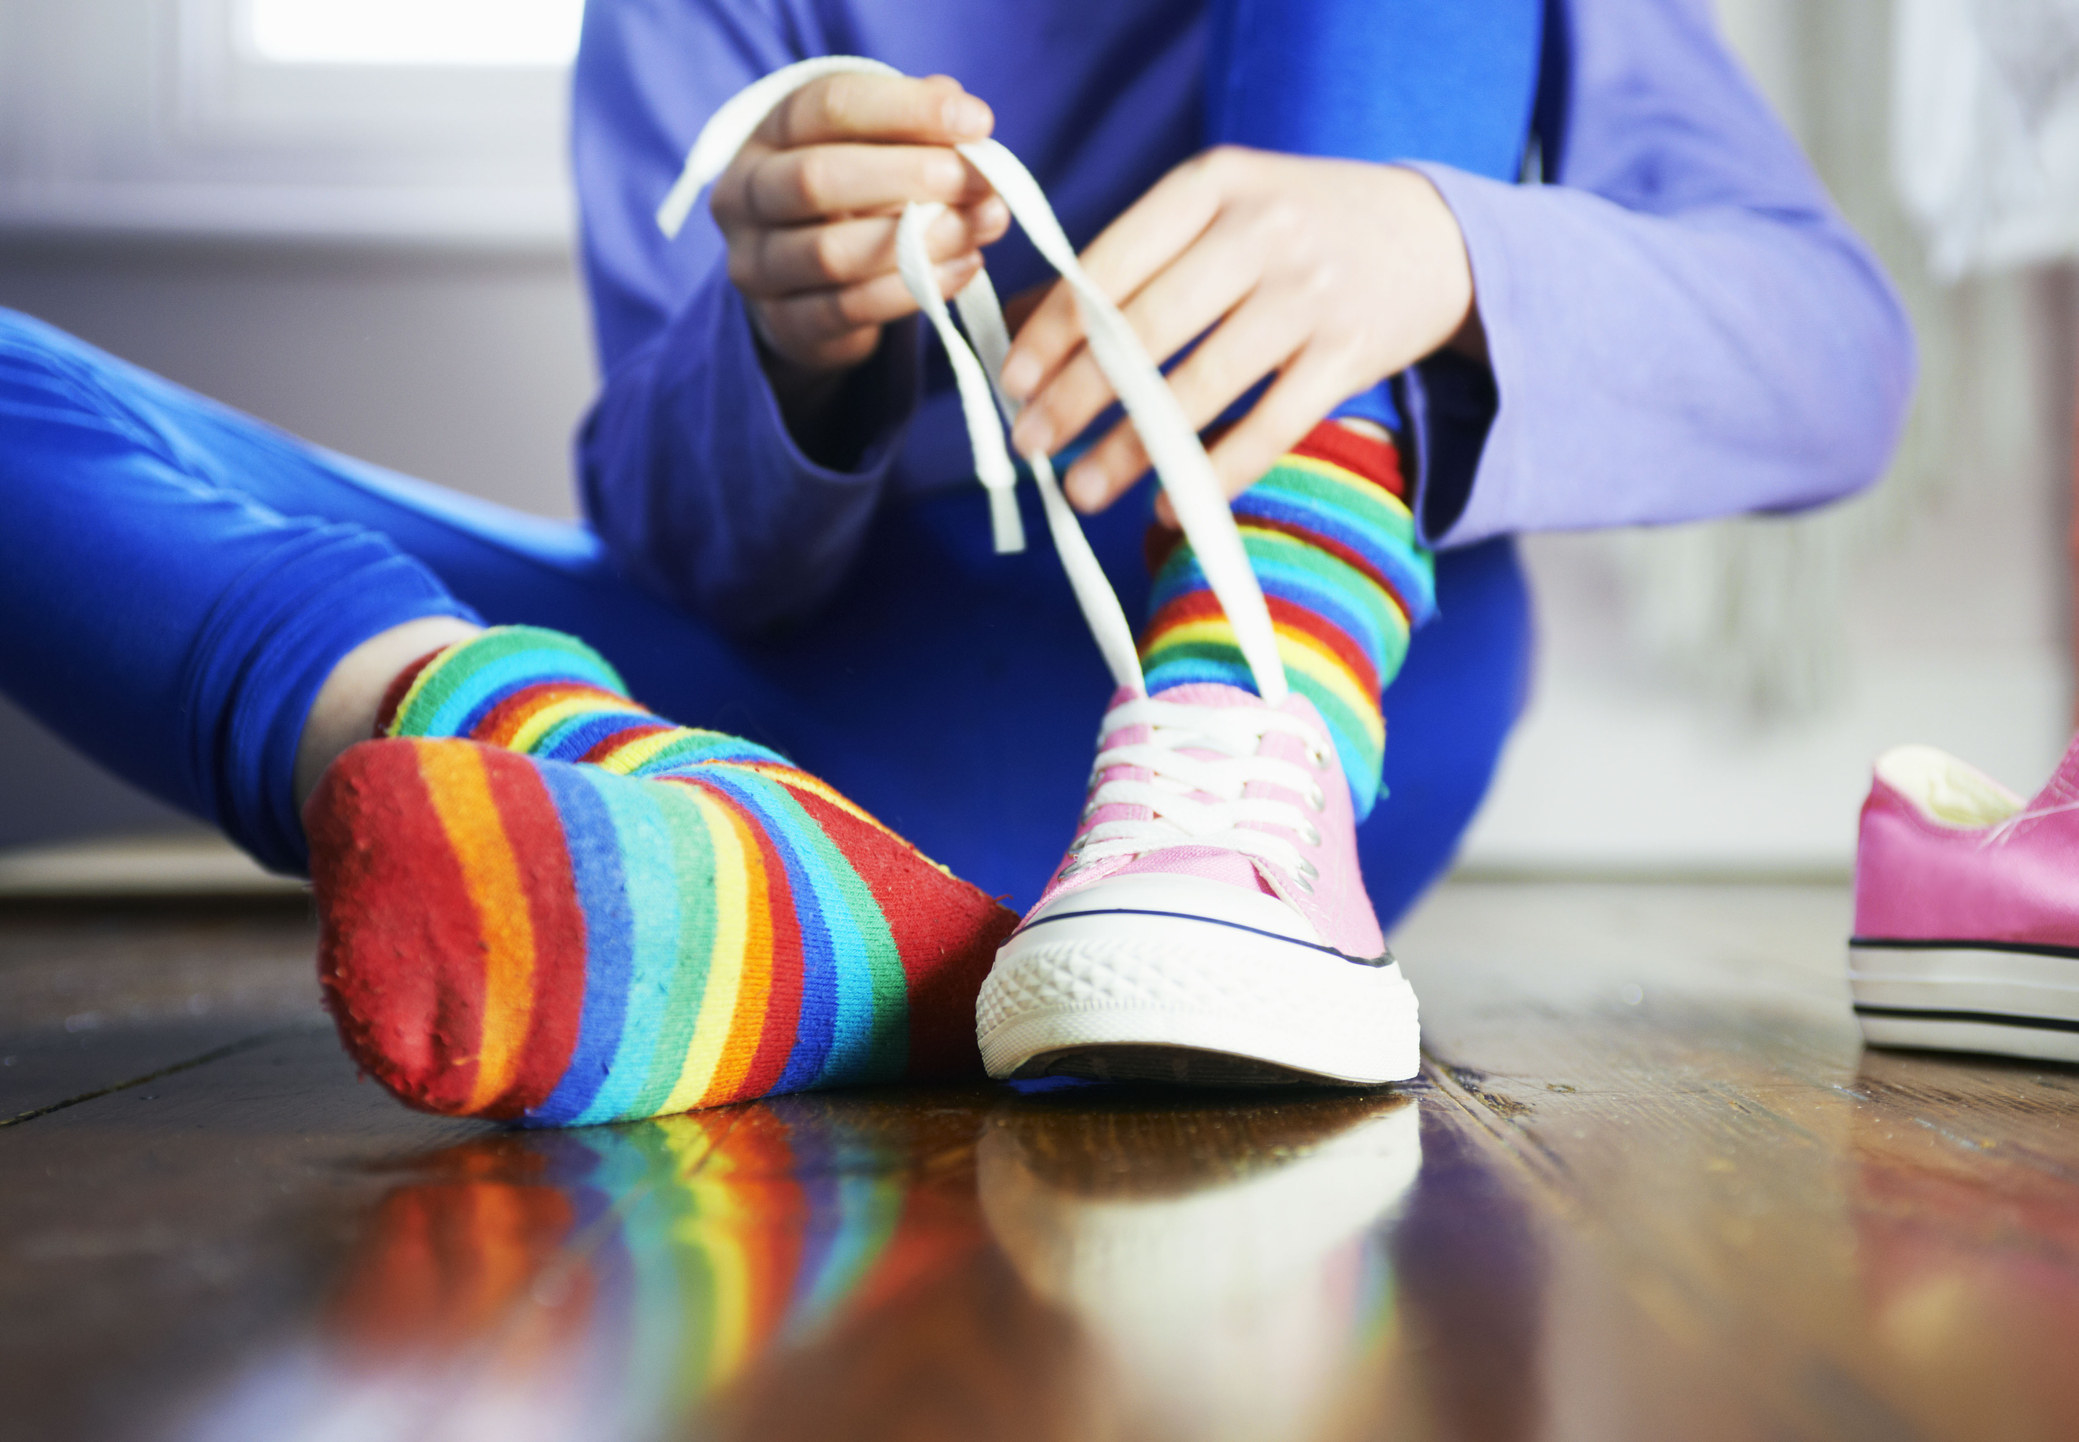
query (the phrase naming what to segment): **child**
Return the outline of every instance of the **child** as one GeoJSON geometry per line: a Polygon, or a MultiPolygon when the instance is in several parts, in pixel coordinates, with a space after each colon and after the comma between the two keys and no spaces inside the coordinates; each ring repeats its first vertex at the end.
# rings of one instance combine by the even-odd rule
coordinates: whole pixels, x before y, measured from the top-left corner
{"type": "MultiPolygon", "coordinates": [[[[1522,528],[1624,524],[1823,502],[1881,470],[1910,387],[1910,340],[1883,279],[1714,38],[1701,2],[790,6],[759,20],[706,0],[590,8],[574,131],[588,273],[607,381],[580,440],[581,481],[596,535],[527,522],[304,447],[26,321],[0,325],[9,508],[0,562],[2,686],[96,757],[211,818],[272,866],[316,865],[335,1010],[355,1052],[409,1099],[450,1111],[578,1122],[640,1115],[775,1091],[972,1064],[967,1009],[1013,920],[988,893],[1031,890],[1065,830],[1106,680],[1049,557],[986,554],[986,528],[947,388],[920,362],[891,211],[908,199],[958,207],[932,237],[949,293],[1008,221],[950,148],[993,129],[1033,166],[1088,260],[1158,357],[1207,332],[1175,379],[1189,420],[1213,422],[1264,376],[1277,376],[1212,450],[1269,604],[1304,733],[1259,761],[1321,760],[1343,782],[1321,832],[1335,916],[1310,915],[1283,852],[1264,859],[1231,845],[1264,823],[1228,817],[1212,857],[1173,885],[1182,811],[1142,797],[1084,821],[1098,882],[1145,862],[1169,886],[1245,909],[1288,908],[1261,932],[1375,963],[1367,947],[1446,863],[1514,718],[1528,658],[1528,608],[1507,536],[1522,528]],[[837,76],[794,94],[718,183],[711,227],[698,217],[677,243],[651,220],[697,130],[743,84],[809,54],[851,49],[948,82],[837,76]],[[662,723],[624,698],[752,733],[764,746],[662,723]],[[849,795],[985,890],[955,883],[845,799],[849,795]],[[1257,148],[1191,161],[1209,92],[1211,138],[1257,148]],[[1138,854],[1106,825],[1163,822],[1138,854]],[[1389,751],[1379,690],[1394,681],[1395,740],[1389,751]],[[1392,765],[1386,813],[1356,831],[1392,765]]],[[[1223,610],[1208,604],[1195,548],[1158,529],[1147,689],[1163,705],[1267,710],[1223,610]]],[[[1078,432],[1110,399],[1059,296],[1035,311],[1005,369],[1025,450],[1048,450],[1078,432]]],[[[1206,1007],[1189,994],[1141,1032],[1081,1053],[1052,1043],[998,1069],[1172,1062],[1206,1007]]],[[[1218,1076],[1223,1056],[1306,1074],[1378,1081],[1397,1063],[1361,1067],[1307,1049],[1335,1018],[1315,1013],[1284,1029],[1298,1051],[1252,1054],[1200,1037],[1218,1076]]],[[[1108,432],[1067,476],[1080,502],[1105,508],[1141,468],[1134,441],[1108,432]]],[[[1146,514],[1113,504],[1092,527],[1112,576],[1130,577],[1146,514]]],[[[1112,729],[1117,746],[1163,746],[1190,759],[1172,710],[1112,729]]],[[[1038,258],[1015,241],[991,253],[998,283],[1015,290],[1041,278],[1038,258]]]]}

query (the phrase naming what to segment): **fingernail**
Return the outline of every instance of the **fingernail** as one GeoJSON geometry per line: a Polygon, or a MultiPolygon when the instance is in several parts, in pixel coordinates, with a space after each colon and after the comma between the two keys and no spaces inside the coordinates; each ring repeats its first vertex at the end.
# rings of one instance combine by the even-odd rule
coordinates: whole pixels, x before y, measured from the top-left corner
{"type": "Polygon", "coordinates": [[[1001,377],[1001,383],[1007,394],[1021,401],[1027,398],[1039,379],[1039,363],[1028,353],[1014,351],[1006,360],[1001,377]]]}
{"type": "Polygon", "coordinates": [[[976,268],[977,258],[971,254],[940,263],[935,269],[943,285],[951,286],[961,284],[970,278],[976,268]]]}
{"type": "Polygon", "coordinates": [[[1070,501],[1078,510],[1088,513],[1099,509],[1104,499],[1103,478],[1089,462],[1081,462],[1072,467],[1064,482],[1064,489],[1070,501]]]}
{"type": "Polygon", "coordinates": [[[992,196],[975,209],[974,216],[974,225],[977,230],[987,230],[996,228],[1007,223],[1009,216],[1007,205],[1000,197],[992,196]]]}
{"type": "MultiPolygon", "coordinates": [[[[1032,411],[1020,419],[1014,427],[1013,442],[1019,453],[1026,456],[1039,453],[1052,454],[1055,439],[1053,427],[1043,415],[1032,411]]],[[[1006,391],[1011,388],[1006,383],[1006,391]]]]}
{"type": "Polygon", "coordinates": [[[991,128],[992,116],[987,105],[973,95],[961,94],[948,99],[943,106],[943,120],[946,130],[954,136],[966,138],[980,138],[986,136],[991,128]]]}

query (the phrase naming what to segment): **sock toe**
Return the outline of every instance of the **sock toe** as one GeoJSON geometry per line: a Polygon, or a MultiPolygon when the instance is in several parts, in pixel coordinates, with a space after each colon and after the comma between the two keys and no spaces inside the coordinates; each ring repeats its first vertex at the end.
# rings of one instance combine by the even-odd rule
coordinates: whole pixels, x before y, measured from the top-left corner
{"type": "Polygon", "coordinates": [[[347,1049],[358,1065],[408,1104],[451,1115],[466,1110],[477,1070],[470,1061],[482,1030],[482,989],[454,987],[451,971],[479,954],[483,943],[476,909],[419,767],[418,746],[402,740],[365,742],[350,749],[330,768],[306,806],[304,820],[311,844],[313,881],[321,913],[319,968],[325,998],[347,1049]]]}
{"type": "Polygon", "coordinates": [[[980,1074],[972,1021],[975,996],[1016,916],[943,870],[818,781],[779,763],[697,765],[665,779],[638,779],[459,739],[396,738],[358,744],[330,768],[305,810],[322,925],[320,977],[346,1047],[362,1068],[408,1104],[434,1112],[553,1124],[617,1120],[843,1082],[980,1074]]]}

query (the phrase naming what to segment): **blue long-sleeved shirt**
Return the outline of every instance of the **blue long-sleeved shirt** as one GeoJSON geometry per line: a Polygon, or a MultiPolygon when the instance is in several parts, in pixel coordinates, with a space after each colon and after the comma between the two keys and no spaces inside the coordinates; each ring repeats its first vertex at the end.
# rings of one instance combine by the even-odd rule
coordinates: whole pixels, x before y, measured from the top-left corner
{"type": "MultiPolygon", "coordinates": [[[[1490,356],[1488,368],[1440,357],[1405,378],[1421,530],[1431,544],[1449,547],[1515,531],[1665,522],[1821,504],[1875,478],[1888,456],[1911,392],[1914,353],[1906,320],[1883,275],[1715,34],[1706,0],[1570,0],[1556,5],[1540,104],[1544,185],[1509,185],[1420,161],[1463,229],[1490,356]]],[[[609,0],[589,5],[576,82],[574,145],[586,272],[605,382],[578,443],[585,510],[610,549],[644,584],[738,631],[809,614],[841,581],[877,505],[973,481],[964,432],[942,371],[923,363],[914,327],[893,327],[852,402],[876,419],[855,466],[836,472],[808,458],[789,435],[757,358],[744,305],[725,275],[723,238],[702,212],[675,243],[651,219],[707,115],[756,76],[811,54],[871,54],[913,74],[950,73],[996,110],[996,135],[1032,168],[1080,245],[1198,147],[1206,46],[1203,0],[1021,0],[1015,7],[972,0],[609,0]]],[[[1009,294],[1049,276],[1016,236],[990,250],[991,277],[1009,294]]]]}

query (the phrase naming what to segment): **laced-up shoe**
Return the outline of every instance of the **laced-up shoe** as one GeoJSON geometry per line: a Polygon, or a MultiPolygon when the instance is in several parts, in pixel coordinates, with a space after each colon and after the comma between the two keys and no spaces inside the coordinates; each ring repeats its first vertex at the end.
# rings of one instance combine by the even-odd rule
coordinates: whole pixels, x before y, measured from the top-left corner
{"type": "Polygon", "coordinates": [[[1122,691],[1105,717],[1089,797],[1079,830],[1050,886],[999,953],[976,1006],[985,1066],[998,1078],[1066,1074],[1102,1079],[1229,1083],[1308,1079],[1370,1084],[1408,1078],[1419,1064],[1416,999],[1386,947],[1359,873],[1350,796],[1325,727],[1307,699],[1293,693],[1277,708],[1234,686],[1191,684],[1148,698],[1122,691]]]}
{"type": "Polygon", "coordinates": [[[1880,757],[1862,814],[1855,883],[1855,930],[1850,945],[1850,982],[1862,1034],[1872,1045],[1922,1047],[2079,1062],[2079,739],[2075,741],[2045,789],[2029,802],[1969,765],[1930,746],[1901,746],[1880,757]]]}

